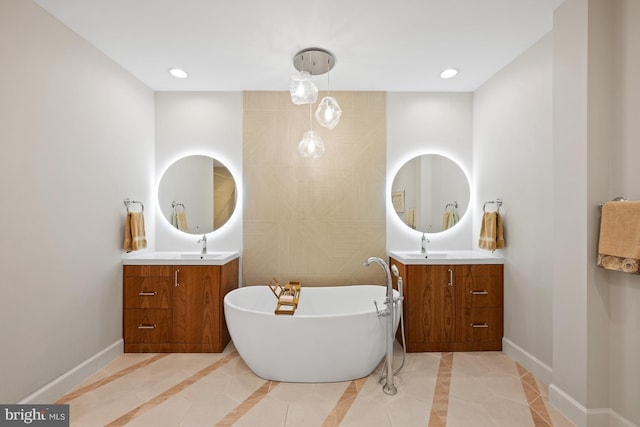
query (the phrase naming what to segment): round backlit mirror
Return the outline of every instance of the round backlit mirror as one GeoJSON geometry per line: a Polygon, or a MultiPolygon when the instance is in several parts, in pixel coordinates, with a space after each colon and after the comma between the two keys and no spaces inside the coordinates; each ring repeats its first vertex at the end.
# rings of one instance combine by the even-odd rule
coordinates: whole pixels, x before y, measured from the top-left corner
{"type": "Polygon", "coordinates": [[[191,155],[179,159],[167,168],[160,180],[158,188],[158,201],[162,215],[173,227],[186,233],[199,235],[209,233],[218,229],[226,223],[234,212],[236,204],[236,183],[228,168],[216,159],[203,155],[191,155]]]}
{"type": "Polygon", "coordinates": [[[452,160],[442,155],[426,154],[415,157],[404,164],[397,173],[392,184],[391,195],[392,204],[398,216],[407,226],[420,232],[437,233],[454,227],[462,218],[468,210],[470,198],[470,186],[466,175],[460,166],[452,160]]]}

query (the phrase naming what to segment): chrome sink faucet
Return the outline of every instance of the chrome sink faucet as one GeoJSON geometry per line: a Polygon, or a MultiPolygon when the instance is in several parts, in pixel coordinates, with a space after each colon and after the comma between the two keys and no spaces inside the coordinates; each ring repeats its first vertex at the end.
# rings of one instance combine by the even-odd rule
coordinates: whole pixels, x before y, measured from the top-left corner
{"type": "Polygon", "coordinates": [[[425,233],[422,234],[421,245],[421,253],[426,254],[427,252],[427,244],[431,242],[430,241],[428,238],[427,239],[425,233]]]}
{"type": "Polygon", "coordinates": [[[198,243],[202,243],[202,247],[201,254],[207,254],[207,239],[206,234],[203,234],[202,238],[198,240],[198,243]]]}

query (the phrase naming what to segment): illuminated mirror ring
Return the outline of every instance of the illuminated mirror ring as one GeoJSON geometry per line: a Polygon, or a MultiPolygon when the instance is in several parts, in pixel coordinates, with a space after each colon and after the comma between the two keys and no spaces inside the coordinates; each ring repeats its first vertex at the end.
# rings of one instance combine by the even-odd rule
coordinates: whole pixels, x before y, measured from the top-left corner
{"type": "Polygon", "coordinates": [[[238,191],[234,177],[228,168],[221,162],[212,157],[205,155],[188,155],[177,160],[167,168],[160,179],[158,186],[158,203],[163,218],[173,227],[185,233],[197,235],[207,234],[219,229],[230,219],[236,208],[238,191]]]}
{"type": "Polygon", "coordinates": [[[438,233],[455,227],[468,211],[470,200],[470,181],[461,166],[448,157],[437,154],[424,154],[412,158],[399,168],[393,180],[390,196],[393,208],[401,221],[410,228],[420,232],[431,233],[438,233]]]}

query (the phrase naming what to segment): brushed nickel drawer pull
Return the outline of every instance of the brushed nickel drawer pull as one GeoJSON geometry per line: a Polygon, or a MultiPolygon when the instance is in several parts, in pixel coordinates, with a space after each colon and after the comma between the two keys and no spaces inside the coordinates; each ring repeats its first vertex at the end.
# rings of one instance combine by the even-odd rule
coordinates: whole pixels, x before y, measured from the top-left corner
{"type": "Polygon", "coordinates": [[[452,269],[447,269],[449,273],[449,281],[448,285],[449,287],[453,286],[453,273],[452,269]]]}
{"type": "Polygon", "coordinates": [[[471,323],[470,326],[474,328],[487,328],[490,326],[486,323],[479,324],[473,323],[471,323]]]}
{"type": "Polygon", "coordinates": [[[150,325],[140,324],[138,327],[138,329],[154,329],[158,326],[156,324],[150,325]]]}
{"type": "Polygon", "coordinates": [[[484,290],[476,291],[472,290],[469,292],[473,295],[488,295],[489,293],[488,291],[484,290]]]}
{"type": "Polygon", "coordinates": [[[177,269],[174,274],[174,285],[175,287],[179,287],[180,285],[178,281],[179,269],[177,269]]]}
{"type": "Polygon", "coordinates": [[[142,296],[156,296],[157,294],[157,292],[155,291],[150,292],[146,291],[142,291],[137,295],[142,296]]]}

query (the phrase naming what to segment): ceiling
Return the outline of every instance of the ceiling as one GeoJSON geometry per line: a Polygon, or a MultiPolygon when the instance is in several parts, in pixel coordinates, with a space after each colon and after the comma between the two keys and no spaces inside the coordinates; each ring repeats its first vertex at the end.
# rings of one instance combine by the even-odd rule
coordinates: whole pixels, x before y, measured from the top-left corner
{"type": "MultiPolygon", "coordinates": [[[[209,91],[288,90],[288,78],[295,71],[292,60],[297,51],[310,47],[321,47],[335,54],[336,64],[330,75],[330,90],[415,91],[473,91],[552,29],[553,11],[565,0],[397,0],[393,1],[345,0],[303,1],[297,0],[34,0],[42,7],[152,89],[158,91],[209,91]],[[177,79],[167,74],[170,67],[181,67],[189,73],[189,79],[177,79]],[[447,81],[439,77],[440,71],[449,67],[460,68],[459,75],[447,81]]],[[[315,76],[314,80],[321,90],[327,89],[327,76],[315,76]]]]}

